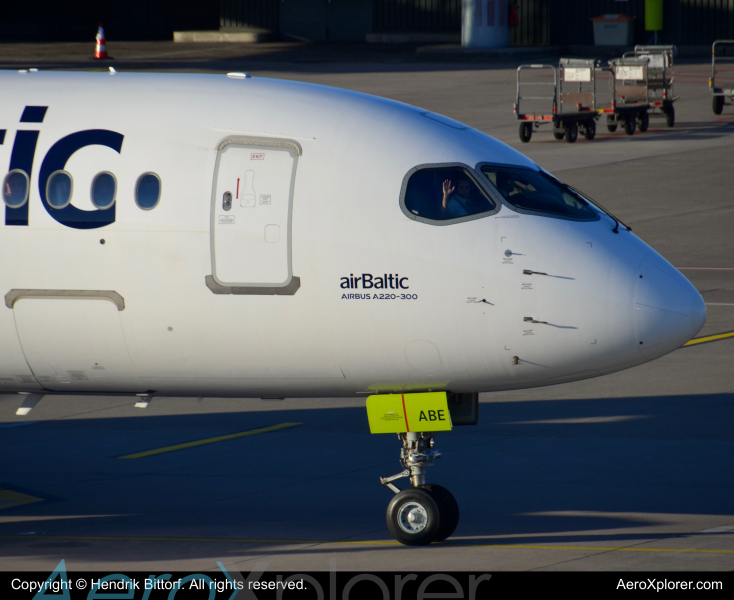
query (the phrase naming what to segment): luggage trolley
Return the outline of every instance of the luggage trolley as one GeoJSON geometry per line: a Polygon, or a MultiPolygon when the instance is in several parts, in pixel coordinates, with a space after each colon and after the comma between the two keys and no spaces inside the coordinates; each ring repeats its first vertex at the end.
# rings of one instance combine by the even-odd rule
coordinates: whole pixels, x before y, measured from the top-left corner
{"type": "Polygon", "coordinates": [[[625,53],[624,58],[632,56],[647,60],[647,100],[651,108],[650,117],[664,117],[668,127],[673,127],[675,122],[675,112],[673,104],[679,97],[674,95],[674,65],[673,60],[677,48],[673,45],[639,46],[634,47],[634,53],[625,53]]]}
{"type": "Polygon", "coordinates": [[[607,127],[610,132],[616,131],[617,126],[621,124],[628,135],[633,135],[638,124],[641,132],[647,131],[649,123],[649,113],[650,105],[647,100],[648,92],[647,78],[648,62],[646,58],[634,57],[623,57],[609,62],[610,67],[599,69],[611,74],[609,81],[611,96],[608,107],[598,109],[599,114],[607,114],[607,127]]]}
{"type": "Polygon", "coordinates": [[[732,64],[734,61],[734,40],[716,40],[712,46],[712,67],[711,76],[709,80],[709,87],[713,95],[713,99],[712,106],[714,114],[720,115],[727,100],[730,105],[734,96],[734,67],[732,64]]]}
{"type": "Polygon", "coordinates": [[[517,92],[514,110],[516,117],[520,122],[519,135],[521,142],[529,142],[534,128],[539,128],[542,123],[551,123],[553,127],[553,134],[556,140],[564,139],[570,143],[575,142],[580,131],[588,141],[594,138],[596,130],[595,120],[598,116],[596,110],[596,87],[594,60],[561,58],[558,70],[552,65],[521,65],[517,71],[517,92]],[[544,101],[538,113],[521,112],[521,103],[523,101],[544,101]],[[523,95],[523,88],[528,86],[539,86],[552,89],[544,95],[523,95]],[[531,81],[523,72],[531,73],[535,76],[531,81]],[[549,82],[549,72],[552,72],[553,80],[549,82]],[[550,113],[547,105],[550,100],[550,113]]]}

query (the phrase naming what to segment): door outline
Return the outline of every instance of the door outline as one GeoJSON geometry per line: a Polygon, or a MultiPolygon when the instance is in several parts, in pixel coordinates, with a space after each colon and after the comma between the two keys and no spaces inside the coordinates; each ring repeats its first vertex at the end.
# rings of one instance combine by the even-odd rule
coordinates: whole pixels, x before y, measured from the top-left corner
{"type": "MultiPolygon", "coordinates": [[[[123,393],[136,393],[145,391],[130,355],[120,314],[125,308],[118,303],[124,299],[115,292],[108,292],[69,290],[17,290],[25,292],[48,292],[21,294],[12,299],[13,320],[20,345],[27,364],[35,379],[44,390],[58,392],[123,393]],[[108,335],[95,339],[91,329],[84,326],[73,328],[76,335],[80,330],[83,342],[78,343],[75,353],[58,358],[59,353],[49,357],[47,351],[49,346],[57,345],[62,338],[58,329],[53,326],[46,328],[40,336],[37,329],[29,328],[28,315],[19,314],[19,307],[37,307],[41,302],[46,303],[44,314],[57,312],[64,313],[66,324],[82,322],[73,320],[83,307],[85,322],[91,306],[115,306],[114,313],[96,313],[97,324],[107,325],[108,335]],[[43,337],[42,345],[46,351],[39,350],[38,337],[43,337]],[[111,377],[99,377],[102,371],[106,376],[110,367],[111,377]],[[102,358],[106,364],[97,363],[102,358]],[[88,354],[91,347],[93,354],[88,354]],[[49,308],[49,301],[53,303],[49,308]]],[[[53,324],[60,323],[61,319],[54,319],[53,324]]],[[[37,325],[38,319],[34,317],[33,322],[37,325]]]]}
{"type": "Polygon", "coordinates": [[[281,294],[290,295],[294,294],[300,286],[300,279],[292,274],[292,215],[295,181],[299,157],[302,155],[302,148],[296,140],[253,137],[242,137],[236,136],[227,138],[218,145],[212,187],[210,211],[210,248],[212,275],[206,278],[207,285],[214,294],[281,294]],[[217,192],[220,164],[223,151],[230,145],[242,146],[252,150],[274,148],[289,150],[293,158],[293,164],[290,179],[287,215],[287,233],[286,237],[287,249],[287,278],[282,283],[239,283],[235,286],[219,280],[216,273],[216,249],[215,245],[217,192]]]}

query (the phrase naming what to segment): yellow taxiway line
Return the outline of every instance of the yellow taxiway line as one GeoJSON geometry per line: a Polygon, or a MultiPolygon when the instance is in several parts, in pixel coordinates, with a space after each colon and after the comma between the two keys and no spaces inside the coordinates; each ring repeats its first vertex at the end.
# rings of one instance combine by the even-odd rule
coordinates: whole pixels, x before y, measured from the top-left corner
{"type": "Polygon", "coordinates": [[[599,547],[577,546],[547,546],[525,545],[474,544],[470,544],[473,546],[502,548],[525,549],[541,549],[564,550],[582,550],[605,551],[634,552],[673,552],[706,553],[734,554],[734,550],[693,549],[689,548],[652,548],[630,547],[599,547]]]}
{"type": "Polygon", "coordinates": [[[0,509],[11,508],[35,502],[43,501],[43,498],[36,497],[13,490],[5,489],[0,489],[0,509]]]}
{"type": "MultiPolygon", "coordinates": [[[[95,541],[133,541],[156,542],[178,542],[231,543],[276,544],[363,545],[403,547],[398,541],[369,540],[307,540],[285,539],[233,538],[201,538],[167,537],[115,536],[84,536],[62,535],[0,535],[0,539],[53,539],[95,541]]],[[[476,543],[471,541],[456,540],[442,543],[441,545],[457,547],[476,547],[510,549],[554,550],[586,551],[651,552],[734,554],[734,550],[718,549],[676,548],[611,547],[575,546],[476,543]]]]}
{"type": "Polygon", "coordinates": [[[723,339],[734,337],[734,332],[728,332],[694,339],[689,341],[683,345],[684,347],[689,346],[695,345],[703,343],[711,342],[723,339]]]}
{"type": "Polygon", "coordinates": [[[136,459],[174,451],[235,439],[259,434],[295,427],[303,423],[283,423],[268,427],[232,434],[194,441],[132,454],[117,457],[123,459],[136,459]]]}

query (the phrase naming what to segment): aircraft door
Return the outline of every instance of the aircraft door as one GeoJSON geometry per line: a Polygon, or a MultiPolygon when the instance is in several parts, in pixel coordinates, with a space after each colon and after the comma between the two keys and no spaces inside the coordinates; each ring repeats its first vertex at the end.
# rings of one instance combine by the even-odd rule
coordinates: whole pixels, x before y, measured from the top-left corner
{"type": "Polygon", "coordinates": [[[284,140],[235,138],[224,141],[219,147],[213,190],[211,221],[212,274],[216,283],[222,286],[244,288],[281,288],[287,286],[292,280],[291,255],[291,218],[293,191],[298,157],[302,148],[295,142],[284,140]]]}
{"type": "MultiPolygon", "coordinates": [[[[144,391],[130,361],[122,331],[119,313],[124,304],[120,296],[117,302],[104,298],[64,298],[21,296],[12,303],[17,332],[26,359],[37,380],[45,389],[57,391],[71,390],[78,391],[138,392],[144,391]]],[[[41,294],[45,295],[49,292],[42,289],[41,294]]]]}

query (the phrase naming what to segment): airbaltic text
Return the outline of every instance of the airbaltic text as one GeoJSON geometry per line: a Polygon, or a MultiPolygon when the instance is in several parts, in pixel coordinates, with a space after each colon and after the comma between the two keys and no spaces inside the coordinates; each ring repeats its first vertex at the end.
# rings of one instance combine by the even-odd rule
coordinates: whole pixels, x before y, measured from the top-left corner
{"type": "Polygon", "coordinates": [[[385,274],[382,276],[374,276],[368,273],[364,273],[360,276],[355,277],[353,273],[348,277],[341,277],[340,288],[346,289],[409,289],[408,281],[408,277],[400,277],[399,274],[385,274]]]}

